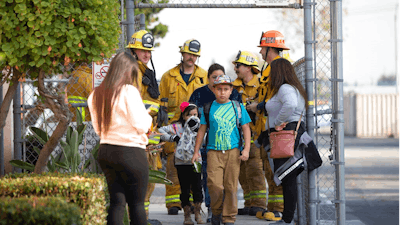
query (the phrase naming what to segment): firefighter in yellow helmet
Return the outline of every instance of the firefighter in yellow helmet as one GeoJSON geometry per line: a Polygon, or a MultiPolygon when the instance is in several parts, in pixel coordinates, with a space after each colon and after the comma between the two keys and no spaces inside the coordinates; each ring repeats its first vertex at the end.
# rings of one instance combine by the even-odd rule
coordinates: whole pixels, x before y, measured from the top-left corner
{"type": "MultiPolygon", "coordinates": [[[[67,95],[68,103],[75,103],[86,104],[88,97],[92,90],[92,70],[88,66],[84,65],[76,68],[71,77],[67,86],[67,95]]],[[[87,107],[70,107],[70,111],[74,114],[72,120],[73,122],[77,121],[76,117],[77,109],[82,117],[82,121],[91,121],[89,111],[87,107]]]]}
{"type": "MultiPolygon", "coordinates": [[[[134,33],[128,45],[126,46],[136,58],[138,61],[139,68],[138,73],[138,84],[141,96],[147,109],[150,109],[150,114],[153,118],[153,126],[157,125],[162,126],[161,116],[167,118],[165,111],[165,116],[163,116],[163,111],[160,107],[160,95],[153,64],[151,58],[151,53],[154,49],[154,39],[153,35],[145,30],[141,30],[134,33]],[[149,69],[147,65],[149,61],[151,61],[153,70],[149,69]]],[[[151,146],[159,143],[159,139],[155,139],[149,138],[149,144],[146,151],[147,153],[149,165],[151,169],[156,170],[161,168],[160,158],[159,153],[155,153],[151,146]]],[[[145,199],[145,208],[147,216],[148,216],[150,201],[150,197],[155,188],[155,184],[149,182],[145,199]]]]}
{"type": "MultiPolygon", "coordinates": [[[[253,143],[253,139],[255,128],[255,113],[249,110],[249,114],[252,120],[250,124],[250,128],[252,132],[252,141],[248,161],[242,161],[240,168],[239,181],[243,191],[245,201],[244,208],[238,210],[238,215],[247,215],[247,214],[255,216],[258,211],[263,211],[266,207],[266,185],[264,177],[263,166],[259,148],[253,143]]],[[[257,92],[260,85],[257,75],[260,71],[258,64],[257,56],[251,52],[245,51],[239,51],[235,59],[232,63],[234,64],[234,70],[237,75],[237,79],[233,83],[233,87],[241,94],[243,103],[248,104],[252,103],[257,97],[257,92]]]]}
{"type": "MultiPolygon", "coordinates": [[[[287,46],[286,48],[284,36],[279,31],[273,30],[262,33],[259,46],[257,47],[261,47],[260,53],[267,64],[268,64],[265,69],[263,65],[262,74],[260,80],[260,86],[258,90],[258,100],[247,106],[247,109],[256,113],[256,121],[254,138],[257,144],[260,135],[265,129],[266,118],[265,111],[265,104],[271,97],[271,91],[268,84],[270,71],[270,63],[276,59],[281,58],[280,54],[284,50],[290,50],[287,46]]],[[[265,174],[268,185],[268,199],[267,210],[256,214],[257,218],[273,221],[278,221],[282,219],[282,214],[284,207],[282,186],[277,186],[273,180],[273,173],[268,158],[267,154],[261,147],[261,156],[263,161],[265,174]]]]}
{"type": "MultiPolygon", "coordinates": [[[[207,84],[208,83],[207,72],[196,64],[196,62],[201,53],[200,42],[194,39],[189,39],[181,47],[180,45],[181,60],[180,64],[164,73],[161,80],[160,87],[161,98],[168,98],[168,116],[170,122],[178,119],[180,115],[179,107],[182,102],[188,101],[194,90],[207,84]]],[[[176,169],[174,166],[174,151],[177,144],[169,142],[164,145],[164,152],[167,156],[167,163],[166,167],[167,173],[167,179],[171,180],[174,184],[171,186],[166,184],[166,205],[169,215],[177,215],[179,210],[182,209],[180,198],[180,187],[176,169]]]]}

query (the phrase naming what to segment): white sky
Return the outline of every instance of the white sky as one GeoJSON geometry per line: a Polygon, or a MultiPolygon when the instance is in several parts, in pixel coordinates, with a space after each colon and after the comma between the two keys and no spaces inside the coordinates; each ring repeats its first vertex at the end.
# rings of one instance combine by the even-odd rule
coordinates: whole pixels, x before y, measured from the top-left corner
{"type": "MultiPolygon", "coordinates": [[[[158,19],[170,27],[165,39],[157,40],[162,45],[153,51],[153,59],[157,73],[157,78],[161,78],[162,74],[180,62],[179,48],[186,40],[194,38],[200,41],[202,53],[198,63],[206,71],[213,61],[223,65],[228,73],[233,70],[231,62],[239,50],[251,51],[258,54],[259,50],[258,45],[261,32],[275,29],[283,32],[277,21],[280,18],[274,18],[275,13],[278,9],[177,9],[168,8],[162,10],[158,19]]],[[[344,76],[345,82],[352,84],[357,81],[359,85],[375,83],[381,74],[395,74],[395,48],[394,21],[396,4],[400,0],[349,0],[344,2],[343,8],[348,10],[347,15],[343,13],[343,31],[344,39],[343,48],[344,76]]],[[[296,37],[292,35],[287,37],[284,33],[287,45],[293,49],[290,53],[293,60],[297,60],[304,56],[304,47],[294,48],[291,42],[303,40],[303,36],[296,37]]]]}

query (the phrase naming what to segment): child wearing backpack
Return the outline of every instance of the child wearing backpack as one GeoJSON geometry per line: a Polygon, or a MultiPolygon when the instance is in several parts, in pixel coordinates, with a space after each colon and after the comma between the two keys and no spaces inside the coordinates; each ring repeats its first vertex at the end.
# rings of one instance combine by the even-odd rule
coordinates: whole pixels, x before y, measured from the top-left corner
{"type": "Polygon", "coordinates": [[[190,196],[190,191],[192,191],[196,224],[202,224],[206,223],[202,219],[200,212],[203,199],[201,180],[201,172],[195,172],[194,164],[192,163],[192,159],[194,152],[194,147],[198,130],[200,126],[199,111],[197,106],[193,104],[189,104],[188,102],[184,102],[180,105],[181,113],[180,118],[169,125],[161,127],[158,131],[162,134],[160,138],[163,141],[176,142],[177,146],[175,152],[175,166],[177,170],[181,191],[180,198],[182,206],[184,210],[184,224],[187,225],[195,224],[191,219],[191,204],[189,200],[190,196]]]}
{"type": "Polygon", "coordinates": [[[200,158],[199,150],[204,137],[208,125],[209,128],[207,146],[207,160],[208,158],[207,172],[208,176],[207,180],[211,201],[212,216],[211,221],[211,225],[218,225],[222,222],[226,225],[234,225],[237,213],[237,190],[241,159],[243,161],[248,160],[250,148],[251,136],[249,124],[251,120],[243,105],[232,101],[229,98],[233,88],[231,79],[226,75],[220,75],[215,79],[213,91],[217,99],[212,102],[206,119],[206,106],[204,106],[204,112],[201,117],[201,125],[197,137],[195,147],[195,151],[192,159],[192,163],[200,158]],[[244,148],[242,151],[242,139],[241,130],[243,131],[244,141],[244,148]]]}

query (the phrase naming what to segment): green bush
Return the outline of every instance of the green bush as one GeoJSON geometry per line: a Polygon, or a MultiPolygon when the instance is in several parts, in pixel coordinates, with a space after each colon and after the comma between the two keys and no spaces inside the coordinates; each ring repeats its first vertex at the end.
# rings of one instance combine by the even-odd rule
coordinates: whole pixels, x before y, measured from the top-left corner
{"type": "Polygon", "coordinates": [[[0,225],[15,224],[19,224],[32,225],[37,224],[46,225],[44,224],[59,225],[82,224],[80,218],[80,210],[78,206],[74,204],[65,202],[65,199],[58,197],[45,197],[41,198],[35,197],[26,197],[16,198],[7,197],[3,198],[0,198],[0,225]]]}
{"type": "Polygon", "coordinates": [[[8,197],[17,198],[27,196],[48,197],[46,196],[63,197],[68,202],[75,203],[81,209],[80,217],[83,224],[106,224],[106,183],[103,175],[95,174],[78,174],[56,173],[29,174],[24,173],[22,174],[15,174],[7,175],[0,179],[0,197],[8,197]]]}

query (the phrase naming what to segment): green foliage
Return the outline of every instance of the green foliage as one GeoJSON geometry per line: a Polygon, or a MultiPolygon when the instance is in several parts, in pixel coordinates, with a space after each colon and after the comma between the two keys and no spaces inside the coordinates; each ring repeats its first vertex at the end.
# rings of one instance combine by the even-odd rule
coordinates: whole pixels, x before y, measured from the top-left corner
{"type": "Polygon", "coordinates": [[[0,55],[3,59],[5,53],[6,59],[0,60],[0,67],[5,65],[13,67],[18,66],[21,72],[25,72],[29,70],[32,78],[36,78],[39,68],[47,72],[53,71],[57,72],[59,63],[66,65],[71,62],[79,61],[83,62],[100,61],[103,53],[107,58],[113,53],[117,47],[120,32],[119,19],[120,10],[119,1],[110,0],[16,0],[0,1],[0,55]]]}
{"type": "Polygon", "coordinates": [[[9,174],[0,179],[0,197],[9,197],[16,198],[28,196],[47,197],[45,196],[62,197],[68,202],[75,203],[80,209],[80,217],[83,224],[105,224],[106,220],[106,193],[107,195],[105,179],[103,175],[82,173],[84,174],[62,173],[51,173],[33,174],[22,173],[18,174],[9,174]]]}
{"type": "MultiPolygon", "coordinates": [[[[168,31],[168,26],[161,23],[158,18],[157,14],[159,14],[161,10],[164,10],[161,8],[145,8],[143,9],[135,8],[135,15],[138,15],[143,13],[145,16],[145,21],[146,25],[145,26],[146,30],[150,31],[156,39],[159,38],[164,38],[168,31]],[[153,28],[149,29],[148,28],[149,26],[153,26],[153,28]],[[158,24],[154,26],[153,23],[158,23],[158,24]]],[[[143,0],[142,3],[154,3],[154,1],[150,0],[143,0]]],[[[168,0],[161,0],[163,1],[158,1],[158,3],[168,3],[168,0]]],[[[160,43],[155,43],[155,47],[160,46],[160,43]]]]}
{"type": "Polygon", "coordinates": [[[99,141],[93,149],[92,150],[89,158],[90,159],[85,162],[84,169],[86,169],[90,168],[90,171],[93,172],[97,173],[101,173],[101,169],[98,163],[97,162],[98,153],[100,145],[100,143],[99,141]]]}
{"type": "Polygon", "coordinates": [[[149,170],[149,183],[158,183],[162,184],[171,185],[173,184],[172,181],[168,180],[166,177],[166,173],[161,171],[153,170],[149,170]]]}
{"type": "MultiPolygon", "coordinates": [[[[35,127],[29,127],[32,132],[34,137],[38,142],[44,146],[46,142],[47,142],[49,138],[47,134],[47,133],[40,129],[35,127]]],[[[11,160],[10,163],[12,166],[26,170],[32,172],[34,171],[35,167],[36,166],[31,163],[30,163],[20,160],[11,160]]],[[[49,172],[56,172],[59,167],[57,164],[57,160],[55,159],[53,155],[51,155],[51,160],[48,161],[47,166],[49,172]]],[[[40,153],[40,149],[38,147],[34,146],[33,148],[39,156],[40,153]]]]}
{"type": "Polygon", "coordinates": [[[79,207],[72,203],[68,203],[63,199],[59,197],[47,197],[39,198],[34,196],[32,197],[10,198],[11,197],[0,198],[0,225],[13,224],[24,224],[28,225],[39,224],[63,225],[78,224],[82,224],[80,220],[80,211],[79,207]]]}

